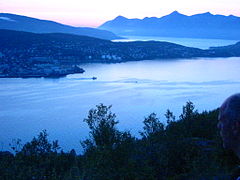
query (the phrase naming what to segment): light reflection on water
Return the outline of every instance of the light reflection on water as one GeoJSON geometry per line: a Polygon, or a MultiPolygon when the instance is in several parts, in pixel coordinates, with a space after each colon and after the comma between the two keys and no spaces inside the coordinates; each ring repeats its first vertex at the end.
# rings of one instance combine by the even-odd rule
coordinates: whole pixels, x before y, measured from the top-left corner
{"type": "Polygon", "coordinates": [[[240,77],[239,73],[240,65],[240,58],[229,58],[207,59],[201,59],[183,60],[171,60],[165,61],[161,60],[132,62],[113,64],[86,64],[81,66],[87,71],[83,74],[70,75],[65,78],[55,79],[34,78],[30,79],[0,79],[0,122],[1,126],[0,137],[0,144],[3,143],[1,148],[5,150],[12,138],[21,138],[24,142],[31,140],[33,136],[38,134],[43,129],[47,129],[52,139],[58,139],[62,147],[66,150],[73,148],[80,150],[80,139],[84,139],[88,134],[88,130],[86,124],[82,121],[87,115],[89,109],[100,103],[113,106],[112,110],[117,114],[117,118],[120,122],[118,127],[122,130],[129,130],[136,135],[141,130],[143,118],[152,112],[157,113],[162,121],[165,120],[163,115],[168,108],[173,111],[176,115],[180,114],[182,106],[189,100],[193,101],[197,109],[202,110],[210,110],[218,107],[226,97],[234,93],[239,92],[240,86],[240,77]],[[91,77],[97,77],[97,80],[91,80],[91,77]]]}

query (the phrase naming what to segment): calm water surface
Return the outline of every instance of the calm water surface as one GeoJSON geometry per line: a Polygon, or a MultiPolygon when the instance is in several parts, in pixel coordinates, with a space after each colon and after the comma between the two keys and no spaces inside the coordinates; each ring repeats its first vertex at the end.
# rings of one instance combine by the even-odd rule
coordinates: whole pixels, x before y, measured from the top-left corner
{"type": "Polygon", "coordinates": [[[237,40],[216,39],[205,39],[189,38],[185,38],[167,37],[160,37],[152,36],[154,37],[148,36],[125,36],[126,39],[114,40],[115,41],[121,42],[138,41],[147,41],[151,40],[158,41],[163,41],[175,43],[185,46],[199,48],[203,49],[207,49],[210,47],[221,46],[225,46],[234,44],[239,41],[239,39],[237,40]]]}
{"type": "Polygon", "coordinates": [[[86,64],[81,66],[87,71],[83,74],[70,75],[65,78],[55,79],[34,78],[26,79],[0,79],[0,125],[1,129],[0,134],[0,150],[6,149],[13,138],[20,138],[25,142],[30,140],[42,130],[47,129],[51,139],[58,139],[65,151],[74,148],[80,151],[80,145],[79,141],[88,136],[88,129],[83,120],[88,114],[89,109],[100,103],[107,105],[113,105],[112,111],[116,113],[117,118],[120,122],[118,126],[121,130],[129,130],[136,136],[141,129],[143,118],[153,112],[157,113],[162,121],[166,121],[163,115],[169,107],[177,116],[181,113],[182,107],[186,101],[191,100],[199,111],[206,110],[211,110],[217,108],[227,96],[240,91],[240,58],[227,58],[209,59],[203,59],[180,60],[162,60],[130,62],[115,64],[86,64]],[[97,80],[90,80],[93,76],[97,77],[97,80]]]}

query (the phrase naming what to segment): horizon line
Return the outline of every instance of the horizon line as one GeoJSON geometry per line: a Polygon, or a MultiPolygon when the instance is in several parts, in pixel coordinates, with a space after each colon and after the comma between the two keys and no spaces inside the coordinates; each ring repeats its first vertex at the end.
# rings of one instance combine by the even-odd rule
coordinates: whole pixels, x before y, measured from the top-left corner
{"type": "Polygon", "coordinates": [[[8,14],[20,16],[31,18],[32,18],[45,21],[50,21],[61,24],[69,26],[76,27],[97,28],[103,24],[109,21],[116,19],[118,17],[122,17],[130,20],[135,19],[144,20],[142,19],[149,18],[161,18],[169,15],[174,13],[178,13],[178,14],[190,17],[195,15],[206,14],[210,14],[214,16],[218,16],[217,15],[228,17],[230,16],[239,17],[240,19],[240,15],[228,14],[228,15],[216,13],[214,14],[209,11],[204,12],[202,13],[198,13],[189,15],[185,14],[182,13],[177,10],[175,10],[171,12],[171,13],[157,17],[158,16],[146,16],[142,18],[132,17],[134,18],[128,18],[127,16],[119,15],[112,19],[106,20],[102,23],[99,24],[101,25],[84,26],[79,25],[75,25],[71,23],[63,22],[61,22],[61,19],[55,20],[53,19],[55,18],[49,18],[49,19],[38,17],[33,16],[24,14],[17,14],[10,12],[5,12],[1,11],[0,14],[8,14]]]}

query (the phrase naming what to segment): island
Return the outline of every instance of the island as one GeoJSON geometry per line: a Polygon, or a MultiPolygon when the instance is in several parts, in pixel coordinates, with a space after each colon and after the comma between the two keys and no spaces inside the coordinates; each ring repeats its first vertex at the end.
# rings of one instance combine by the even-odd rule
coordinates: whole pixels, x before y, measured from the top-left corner
{"type": "Polygon", "coordinates": [[[113,63],[144,60],[185,58],[210,57],[240,57],[240,42],[230,46],[219,47],[215,47],[205,50],[197,48],[188,47],[168,42],[152,41],[119,42],[113,42],[109,40],[105,40],[91,37],[59,33],[52,33],[42,34],[8,30],[0,30],[0,78],[17,77],[60,77],[75,73],[82,73],[85,71],[81,68],[81,64],[86,63],[113,63]]]}

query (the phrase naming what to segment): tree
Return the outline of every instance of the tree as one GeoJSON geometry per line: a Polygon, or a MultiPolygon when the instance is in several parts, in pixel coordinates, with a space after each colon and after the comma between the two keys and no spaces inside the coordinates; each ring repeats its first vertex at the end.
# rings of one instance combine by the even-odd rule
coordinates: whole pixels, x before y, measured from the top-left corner
{"type": "Polygon", "coordinates": [[[167,111],[165,115],[165,116],[167,120],[167,124],[171,124],[170,123],[175,121],[175,116],[173,115],[173,111],[172,113],[168,108],[167,111]]]}
{"type": "Polygon", "coordinates": [[[33,138],[31,142],[26,143],[23,147],[21,151],[23,153],[26,155],[41,155],[48,154],[53,152],[57,152],[60,148],[57,140],[52,142],[51,144],[48,139],[48,135],[46,130],[44,130],[38,135],[37,139],[36,137],[33,138]]]}
{"type": "Polygon", "coordinates": [[[195,110],[195,108],[194,104],[190,101],[188,101],[184,107],[183,105],[183,109],[182,113],[179,118],[181,119],[179,120],[191,120],[191,119],[194,115],[198,114],[197,110],[195,110]]]}
{"type": "Polygon", "coordinates": [[[143,170],[137,172],[137,168],[140,169],[136,161],[136,157],[134,156],[135,148],[135,138],[133,138],[129,132],[122,132],[118,130],[116,126],[119,122],[115,120],[116,115],[111,112],[111,106],[106,106],[101,104],[96,106],[96,108],[90,110],[88,116],[84,121],[88,124],[90,131],[90,137],[81,143],[85,151],[83,158],[83,179],[92,179],[90,180],[99,179],[133,179],[140,174],[143,170]]]}
{"type": "Polygon", "coordinates": [[[146,138],[151,136],[160,132],[163,132],[164,131],[164,127],[163,123],[160,122],[158,118],[157,118],[155,113],[151,113],[148,117],[145,118],[143,122],[144,124],[143,130],[145,131],[141,132],[140,133],[141,136],[146,138]]]}
{"type": "Polygon", "coordinates": [[[88,124],[90,131],[90,139],[88,139],[82,143],[84,149],[93,147],[100,148],[108,147],[109,148],[113,148],[114,146],[117,142],[120,135],[120,133],[116,128],[117,123],[118,125],[118,121],[115,120],[116,116],[115,114],[111,112],[111,106],[105,106],[102,104],[96,106],[96,109],[91,109],[89,112],[88,116],[84,121],[88,124]]]}
{"type": "Polygon", "coordinates": [[[38,136],[33,138],[31,141],[26,143],[19,152],[16,153],[15,159],[16,163],[15,162],[14,171],[16,172],[15,176],[19,176],[23,179],[53,179],[57,177],[56,170],[57,165],[56,161],[57,157],[57,152],[60,147],[59,148],[58,142],[57,140],[52,142],[51,143],[48,139],[48,135],[46,130],[41,131],[38,136]]]}

